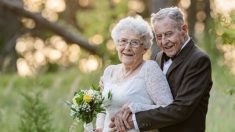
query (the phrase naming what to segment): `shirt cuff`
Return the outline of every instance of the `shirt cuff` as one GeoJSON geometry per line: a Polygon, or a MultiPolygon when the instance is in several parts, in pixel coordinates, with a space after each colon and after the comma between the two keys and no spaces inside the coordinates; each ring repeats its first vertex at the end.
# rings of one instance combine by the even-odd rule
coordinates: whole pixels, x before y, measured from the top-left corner
{"type": "Polygon", "coordinates": [[[136,119],[136,118],[135,114],[132,114],[132,118],[134,126],[134,128],[138,130],[139,129],[138,126],[136,119]]]}

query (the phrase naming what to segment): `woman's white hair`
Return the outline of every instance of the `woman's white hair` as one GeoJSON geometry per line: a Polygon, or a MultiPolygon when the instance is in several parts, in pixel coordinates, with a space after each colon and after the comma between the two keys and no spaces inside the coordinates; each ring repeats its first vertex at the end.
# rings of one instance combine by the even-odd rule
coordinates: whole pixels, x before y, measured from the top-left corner
{"type": "Polygon", "coordinates": [[[146,48],[150,48],[152,44],[153,34],[151,29],[149,25],[141,16],[137,16],[133,17],[129,16],[129,17],[124,18],[119,21],[113,29],[111,33],[112,38],[115,44],[117,44],[119,37],[120,37],[120,33],[124,30],[132,31],[136,33],[142,37],[143,39],[143,43],[145,47],[146,48]]]}

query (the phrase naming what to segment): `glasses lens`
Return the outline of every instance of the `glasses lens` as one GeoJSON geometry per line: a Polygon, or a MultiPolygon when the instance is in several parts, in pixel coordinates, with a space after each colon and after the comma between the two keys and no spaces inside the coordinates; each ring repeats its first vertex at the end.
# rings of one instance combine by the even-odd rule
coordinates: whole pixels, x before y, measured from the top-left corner
{"type": "Polygon", "coordinates": [[[139,47],[141,44],[140,40],[135,39],[131,40],[125,39],[120,39],[118,42],[119,46],[120,46],[124,47],[128,45],[129,42],[130,44],[130,46],[133,47],[139,47]]]}
{"type": "Polygon", "coordinates": [[[119,46],[126,46],[128,44],[128,40],[126,39],[122,39],[117,42],[119,42],[119,46]]]}
{"type": "Polygon", "coordinates": [[[140,45],[140,41],[138,40],[131,40],[130,43],[132,47],[139,47],[140,45]]]}

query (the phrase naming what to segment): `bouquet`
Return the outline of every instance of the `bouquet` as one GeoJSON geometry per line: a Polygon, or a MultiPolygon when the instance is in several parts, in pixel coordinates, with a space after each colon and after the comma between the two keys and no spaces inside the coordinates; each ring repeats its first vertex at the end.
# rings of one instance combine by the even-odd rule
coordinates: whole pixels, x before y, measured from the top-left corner
{"type": "Polygon", "coordinates": [[[80,90],[74,93],[74,98],[73,96],[72,102],[67,102],[67,104],[69,104],[71,111],[70,109],[70,114],[73,118],[74,119],[78,121],[82,121],[84,124],[85,130],[86,128],[88,132],[91,131],[93,131],[92,121],[96,116],[97,114],[105,111],[104,107],[102,106],[104,98],[102,97],[102,93],[100,92],[99,87],[92,86],[90,89],[82,90],[80,90]],[[86,127],[89,126],[88,128],[86,127]],[[92,130],[89,130],[90,129],[92,130]]]}

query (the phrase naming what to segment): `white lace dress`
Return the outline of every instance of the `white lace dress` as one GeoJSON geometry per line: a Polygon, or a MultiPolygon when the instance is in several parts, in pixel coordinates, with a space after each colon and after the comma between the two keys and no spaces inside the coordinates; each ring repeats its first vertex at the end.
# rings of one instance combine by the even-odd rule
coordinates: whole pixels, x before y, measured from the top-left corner
{"type": "MultiPolygon", "coordinates": [[[[128,103],[133,114],[137,112],[156,108],[160,106],[165,106],[171,103],[173,99],[172,98],[171,92],[165,76],[161,70],[157,63],[151,60],[146,60],[136,72],[131,76],[126,79],[120,79],[121,70],[122,64],[116,65],[111,65],[106,68],[102,77],[104,88],[102,92],[103,96],[105,97],[104,104],[106,107],[106,114],[98,114],[96,122],[96,128],[102,128],[104,132],[108,132],[109,128],[110,120],[114,115],[124,104],[128,103]],[[107,98],[109,90],[112,94],[112,99],[110,100],[107,98]]],[[[127,132],[138,132],[138,130],[132,129],[127,132]]]]}

